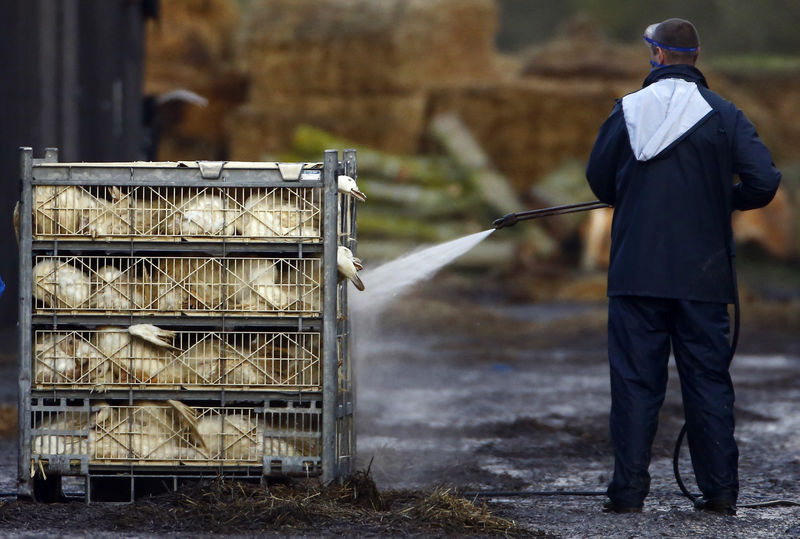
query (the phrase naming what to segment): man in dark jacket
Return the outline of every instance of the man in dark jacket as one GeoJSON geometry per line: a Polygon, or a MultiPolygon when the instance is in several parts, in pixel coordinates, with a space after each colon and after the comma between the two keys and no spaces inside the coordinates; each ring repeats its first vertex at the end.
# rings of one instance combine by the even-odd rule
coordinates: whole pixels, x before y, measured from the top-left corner
{"type": "Polygon", "coordinates": [[[672,347],[680,377],[690,452],[697,482],[704,496],[696,502],[696,508],[734,515],[738,491],[738,451],[734,436],[734,393],[729,372],[730,357],[728,304],[735,300],[731,211],[765,207],[776,193],[781,176],[752,124],[736,106],[710,91],[702,73],[695,66],[700,47],[697,33],[690,21],[670,19],[649,27],[644,36],[650,48],[653,69],[640,90],[620,99],[601,128],[587,167],[587,179],[597,198],[614,206],[608,287],[609,303],[609,355],[612,401],[609,425],[615,453],[615,469],[603,510],[617,512],[640,511],[651,484],[648,470],[659,410],[666,394],[668,358],[672,347]]]}

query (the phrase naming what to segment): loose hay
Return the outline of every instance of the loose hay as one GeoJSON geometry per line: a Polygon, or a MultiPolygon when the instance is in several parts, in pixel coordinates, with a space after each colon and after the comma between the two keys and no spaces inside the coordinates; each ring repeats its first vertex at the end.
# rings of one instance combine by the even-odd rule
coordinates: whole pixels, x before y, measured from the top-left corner
{"type": "Polygon", "coordinates": [[[117,524],[121,529],[142,531],[142,524],[146,522],[159,523],[160,530],[238,533],[254,531],[298,529],[307,531],[321,528],[332,530],[344,526],[351,530],[354,522],[360,523],[365,533],[398,532],[409,533],[482,534],[521,537],[536,535],[508,520],[491,515],[485,503],[478,507],[448,489],[435,489],[432,493],[397,491],[380,494],[368,471],[354,473],[340,483],[321,487],[315,482],[297,480],[265,486],[247,482],[219,479],[186,485],[177,492],[155,497],[130,505],[120,513],[117,524]]]}
{"type": "Polygon", "coordinates": [[[449,489],[437,488],[427,497],[401,512],[423,525],[453,533],[481,533],[507,535],[520,531],[514,522],[491,515],[485,501],[480,508],[468,500],[458,496],[449,489]]]}

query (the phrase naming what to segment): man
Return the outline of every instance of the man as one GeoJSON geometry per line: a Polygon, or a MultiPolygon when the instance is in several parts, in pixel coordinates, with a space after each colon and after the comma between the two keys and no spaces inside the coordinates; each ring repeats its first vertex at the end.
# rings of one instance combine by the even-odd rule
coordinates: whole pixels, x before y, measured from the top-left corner
{"type": "Polygon", "coordinates": [[[650,48],[652,69],[641,90],[619,99],[600,131],[587,168],[587,179],[597,198],[615,207],[608,279],[609,313],[608,345],[612,396],[610,427],[616,463],[604,510],[612,512],[640,512],[651,482],[648,470],[658,416],[666,392],[668,359],[671,345],[680,377],[690,452],[698,486],[704,495],[695,503],[695,508],[733,515],[738,494],[738,451],[734,436],[734,393],[729,372],[730,357],[728,304],[735,299],[731,211],[764,207],[775,195],[781,176],[752,124],[737,107],[709,90],[703,75],[695,66],[700,49],[698,33],[689,21],[671,18],[647,28],[644,38],[650,48]]]}

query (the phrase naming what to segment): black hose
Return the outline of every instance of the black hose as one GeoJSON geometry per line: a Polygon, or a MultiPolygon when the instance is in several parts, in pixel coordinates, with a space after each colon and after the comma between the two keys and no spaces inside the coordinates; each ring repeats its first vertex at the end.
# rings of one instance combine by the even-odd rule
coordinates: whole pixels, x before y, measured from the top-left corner
{"type": "Polygon", "coordinates": [[[459,493],[464,497],[516,497],[539,496],[603,496],[607,494],[606,491],[494,491],[487,490],[483,491],[467,491],[459,493]]]}
{"type": "MultiPolygon", "coordinates": [[[[741,313],[738,289],[738,281],[734,256],[730,255],[734,301],[734,310],[733,331],[731,341],[730,362],[732,362],[738,345],[740,331],[741,313]]],[[[683,440],[687,432],[687,424],[685,421],[676,440],[673,456],[673,470],[676,481],[683,495],[693,502],[698,498],[690,493],[683,482],[679,468],[679,462],[680,452],[683,440]]],[[[742,507],[748,507],[745,505],[739,505],[742,507]]]]}
{"type": "MultiPolygon", "coordinates": [[[[737,275],[733,256],[731,256],[731,265],[734,290],[734,324],[731,342],[731,363],[737,348],[740,334],[740,325],[741,321],[740,310],[740,303],[738,289],[737,275]]],[[[676,440],[673,456],[673,469],[675,478],[680,489],[684,496],[693,502],[699,497],[691,494],[683,482],[679,470],[679,460],[680,452],[683,440],[687,432],[687,425],[685,422],[680,431],[676,440]]],[[[800,506],[800,500],[780,499],[770,499],[761,501],[736,504],[742,508],[757,508],[779,506],[800,506]]]]}

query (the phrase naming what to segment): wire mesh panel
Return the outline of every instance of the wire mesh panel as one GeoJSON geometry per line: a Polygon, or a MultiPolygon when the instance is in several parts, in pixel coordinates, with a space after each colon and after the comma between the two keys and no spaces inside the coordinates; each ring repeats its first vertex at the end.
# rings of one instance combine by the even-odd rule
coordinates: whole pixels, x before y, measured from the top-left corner
{"type": "Polygon", "coordinates": [[[72,256],[64,257],[36,256],[33,268],[34,314],[60,313],[65,314],[101,314],[125,313],[169,315],[174,314],[231,314],[258,313],[264,315],[318,314],[321,308],[322,282],[322,258],[255,258],[91,256],[72,256]]]}
{"type": "Polygon", "coordinates": [[[89,448],[89,435],[90,413],[88,409],[75,407],[71,408],[47,406],[37,406],[31,425],[31,445],[32,453],[39,456],[64,455],[87,455],[89,448]]]}
{"type": "Polygon", "coordinates": [[[318,402],[281,402],[262,407],[193,407],[173,399],[163,402],[142,401],[131,405],[113,405],[102,403],[91,407],[91,413],[66,407],[60,410],[43,410],[41,406],[33,405],[31,454],[34,462],[54,457],[87,458],[89,464],[118,464],[211,465],[261,466],[266,462],[281,461],[306,462],[309,471],[318,468],[321,443],[321,408],[318,402]]]}
{"type": "Polygon", "coordinates": [[[92,330],[36,330],[34,341],[34,382],[37,389],[69,388],[96,391],[124,388],[202,388],[300,390],[317,390],[320,386],[321,337],[319,333],[283,332],[217,332],[165,330],[148,324],[138,324],[127,328],[109,327],[92,330]]]}
{"type": "Polygon", "coordinates": [[[321,242],[321,192],[319,188],[309,187],[254,188],[234,187],[101,186],[49,185],[35,185],[33,189],[33,239],[92,239],[115,240],[138,239],[175,241],[218,238],[233,241],[321,242]]]}

